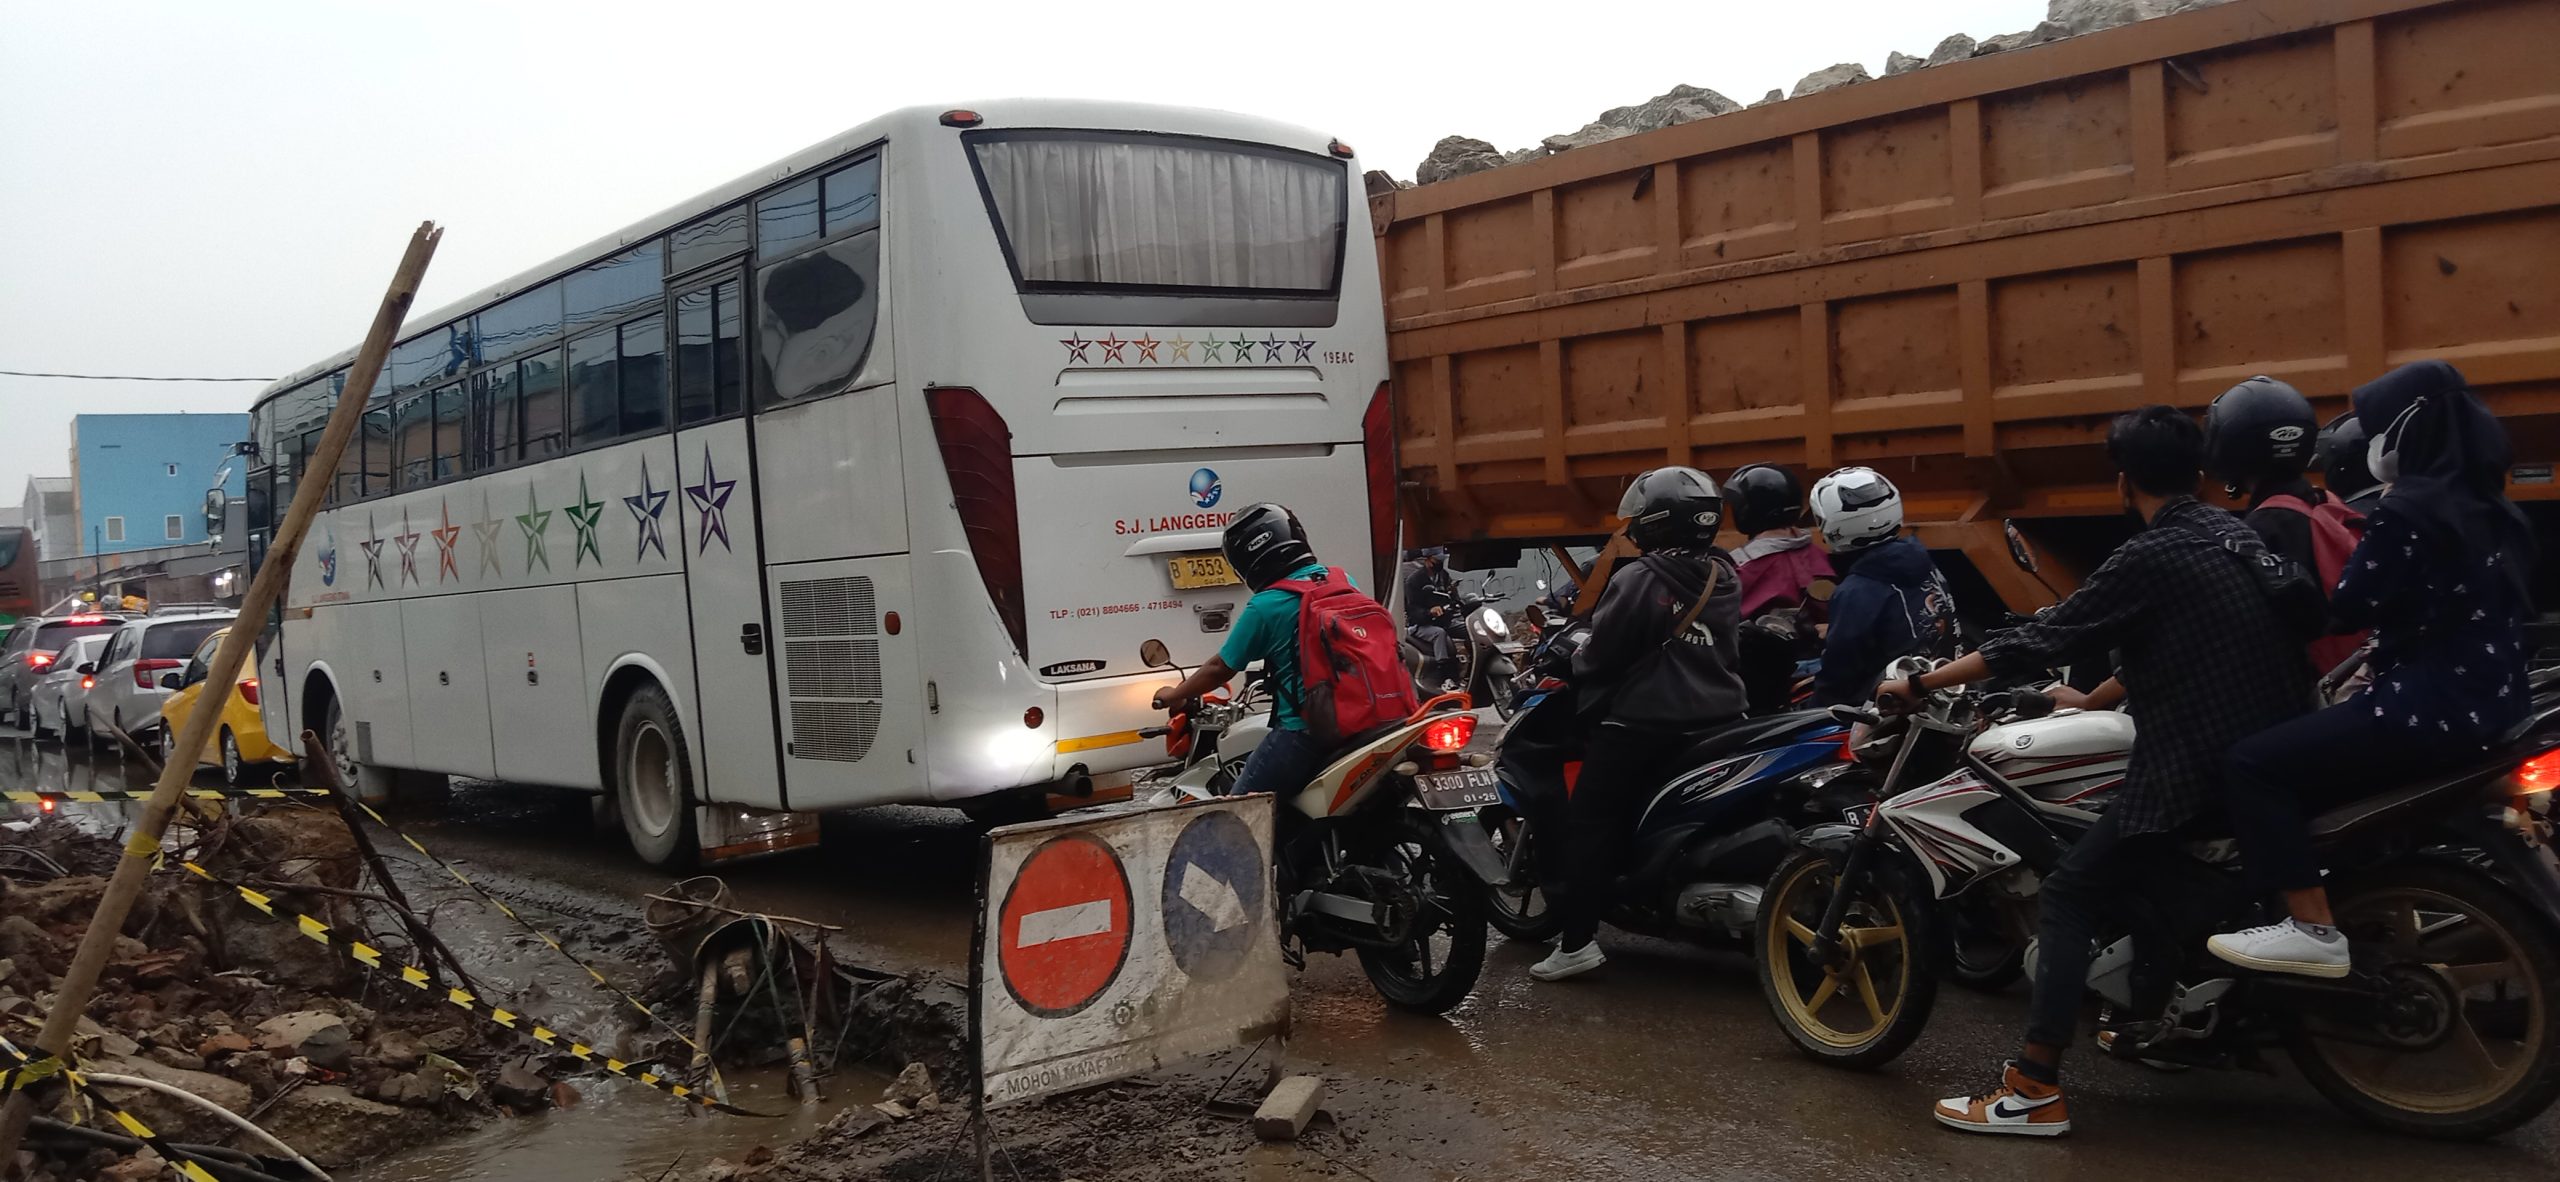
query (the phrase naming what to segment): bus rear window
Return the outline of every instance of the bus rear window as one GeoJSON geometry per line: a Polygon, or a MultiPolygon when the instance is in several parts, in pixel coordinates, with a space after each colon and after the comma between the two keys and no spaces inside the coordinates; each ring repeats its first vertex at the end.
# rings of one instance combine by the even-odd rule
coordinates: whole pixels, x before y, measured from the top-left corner
{"type": "Polygon", "coordinates": [[[1066,130],[994,131],[967,136],[972,163],[1027,311],[1040,323],[1330,325],[1340,282],[1348,199],[1347,166],[1337,159],[1265,146],[1176,136],[1066,130]]]}

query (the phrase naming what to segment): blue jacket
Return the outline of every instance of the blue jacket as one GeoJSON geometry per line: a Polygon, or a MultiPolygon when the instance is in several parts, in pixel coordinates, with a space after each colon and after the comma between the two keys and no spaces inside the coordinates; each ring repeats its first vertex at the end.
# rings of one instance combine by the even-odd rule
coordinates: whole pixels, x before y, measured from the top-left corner
{"type": "Polygon", "coordinates": [[[1813,686],[1815,705],[1867,702],[1890,661],[1909,655],[1952,656],[1955,640],[1955,614],[1951,591],[1919,539],[1906,534],[1854,555],[1830,602],[1828,631],[1821,666],[1813,686]]]}

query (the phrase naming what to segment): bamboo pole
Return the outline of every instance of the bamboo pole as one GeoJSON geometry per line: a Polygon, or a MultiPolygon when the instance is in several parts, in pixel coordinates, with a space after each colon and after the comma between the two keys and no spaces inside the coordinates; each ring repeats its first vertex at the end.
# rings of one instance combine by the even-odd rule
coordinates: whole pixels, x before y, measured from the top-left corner
{"type": "MultiPolygon", "coordinates": [[[[325,488],[358,425],[376,377],[409,310],[442,231],[429,221],[417,227],[351,368],[350,379],[306,468],[306,473],[207,675],[209,685],[229,687],[248,659],[271,608],[281,597],[309,525],[321,508],[325,488]]],[[[145,883],[160,850],[160,840],[180,802],[227,694],[201,693],[175,737],[174,757],[161,769],[154,788],[57,993],[36,1044],[45,1054],[67,1058],[72,1038],[124,922],[145,883]]],[[[12,1090],[0,1112],[0,1163],[13,1162],[33,1110],[26,1090],[12,1090]]]]}

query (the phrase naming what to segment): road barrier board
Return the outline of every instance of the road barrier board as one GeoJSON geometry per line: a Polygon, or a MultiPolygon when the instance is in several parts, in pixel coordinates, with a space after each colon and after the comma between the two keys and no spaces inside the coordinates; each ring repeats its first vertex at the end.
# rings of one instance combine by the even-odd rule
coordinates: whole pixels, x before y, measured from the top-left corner
{"type": "Polygon", "coordinates": [[[1289,987],[1273,914],[1273,799],[1255,796],[1158,807],[1103,810],[992,831],[984,843],[972,977],[972,1025],[981,1099],[990,1107],[1087,1087],[1286,1031],[1289,987]]]}

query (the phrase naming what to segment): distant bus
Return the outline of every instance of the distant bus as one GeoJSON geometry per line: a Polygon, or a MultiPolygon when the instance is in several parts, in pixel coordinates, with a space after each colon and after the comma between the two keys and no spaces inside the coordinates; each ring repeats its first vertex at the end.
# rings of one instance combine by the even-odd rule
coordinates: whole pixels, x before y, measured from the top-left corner
{"type": "Polygon", "coordinates": [[[1162,755],[1136,735],[1165,676],[1140,667],[1140,643],[1162,638],[1185,665],[1211,655],[1247,594],[1218,556],[1220,531],[1240,505],[1274,499],[1295,507],[1324,555],[1374,589],[1394,570],[1388,455],[1387,362],[1371,232],[1351,150],[1326,135],[1232,114],[1104,103],[1009,101],[969,110],[913,109],[889,115],[417,320],[392,352],[358,436],[335,471],[305,471],[352,354],[310,366],[260,395],[247,497],[254,556],[301,480],[326,480],[331,502],[301,549],[279,631],[260,655],[270,736],[320,729],[347,775],[386,791],[405,773],[440,773],[611,792],[635,849],[655,864],[747,843],[745,808],[805,812],[901,801],[1003,806],[1104,783],[1162,755]]]}
{"type": "Polygon", "coordinates": [[[33,615],[38,608],[39,580],[37,544],[31,530],[22,527],[0,526],[0,633],[5,633],[19,618],[33,615]]]}

